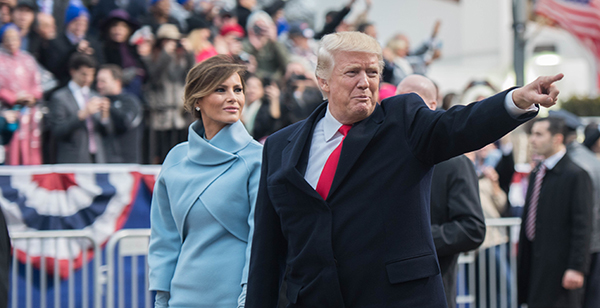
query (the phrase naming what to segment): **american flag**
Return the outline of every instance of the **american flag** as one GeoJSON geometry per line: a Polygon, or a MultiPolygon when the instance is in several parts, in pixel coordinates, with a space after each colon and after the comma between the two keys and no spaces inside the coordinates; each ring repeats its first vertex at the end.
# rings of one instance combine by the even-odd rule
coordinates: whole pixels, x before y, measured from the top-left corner
{"type": "Polygon", "coordinates": [[[600,91],[600,0],[536,0],[535,12],[548,18],[554,21],[560,26],[578,38],[593,54],[596,60],[596,67],[598,87],[600,91]]]}

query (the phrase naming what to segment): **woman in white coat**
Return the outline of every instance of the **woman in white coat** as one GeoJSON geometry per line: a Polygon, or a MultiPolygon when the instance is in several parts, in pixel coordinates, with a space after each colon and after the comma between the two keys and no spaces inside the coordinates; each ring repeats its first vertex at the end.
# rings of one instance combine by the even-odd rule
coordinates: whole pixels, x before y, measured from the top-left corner
{"type": "Polygon", "coordinates": [[[215,56],[195,66],[187,76],[184,98],[185,108],[198,119],[189,127],[188,141],[175,146],[166,157],[155,186],[151,209],[151,235],[149,252],[150,290],[157,291],[155,307],[179,307],[220,308],[243,307],[244,303],[254,219],[254,209],[259,179],[262,147],[247,132],[240,120],[244,99],[245,84],[242,77],[246,67],[227,56],[215,56]]]}

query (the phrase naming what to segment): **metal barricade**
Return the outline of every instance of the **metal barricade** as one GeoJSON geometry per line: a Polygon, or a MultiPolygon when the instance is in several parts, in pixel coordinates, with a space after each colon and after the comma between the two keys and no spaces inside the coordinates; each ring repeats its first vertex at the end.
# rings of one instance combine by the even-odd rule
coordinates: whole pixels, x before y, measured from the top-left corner
{"type": "Polygon", "coordinates": [[[148,290],[149,286],[148,263],[147,257],[150,234],[150,229],[125,229],[119,231],[112,235],[106,246],[106,265],[107,289],[106,308],[114,308],[117,303],[115,303],[115,292],[118,292],[118,308],[129,307],[153,307],[153,301],[152,294],[148,290]],[[143,301],[140,301],[139,295],[140,285],[138,268],[139,269],[139,259],[143,259],[143,278],[144,282],[142,286],[143,301]],[[124,268],[126,262],[130,262],[129,286],[127,286],[124,268]],[[131,302],[126,305],[125,300],[125,293],[128,289],[131,296],[131,302]]]}
{"type": "Polygon", "coordinates": [[[498,230],[501,234],[506,236],[506,241],[500,244],[489,247],[481,247],[477,250],[461,254],[458,261],[459,265],[457,280],[457,307],[462,307],[517,308],[517,267],[516,250],[521,222],[521,218],[501,218],[497,219],[486,219],[487,232],[498,230]]]}
{"type": "Polygon", "coordinates": [[[53,301],[53,307],[100,307],[101,299],[100,286],[98,282],[98,269],[100,265],[100,249],[90,232],[83,230],[59,230],[55,231],[40,231],[10,232],[12,244],[12,252],[10,294],[9,307],[15,308],[20,307],[32,308],[35,302],[36,307],[47,308],[53,301]],[[60,290],[64,279],[67,279],[67,303],[61,303],[61,299],[66,296],[60,290]],[[76,285],[75,271],[76,263],[81,263],[81,277],[78,279],[80,283],[76,285]],[[91,257],[89,251],[93,252],[93,263],[91,277],[89,271],[88,264],[91,257]],[[19,278],[22,274],[25,278],[25,284],[24,288],[19,285],[19,278]],[[39,269],[34,276],[34,262],[39,269]],[[24,305],[19,305],[19,298],[24,298],[24,305]],[[19,259],[24,260],[24,266],[20,266],[19,259]],[[50,278],[48,272],[49,268],[53,273],[50,278]],[[76,259],[74,255],[79,251],[80,255],[76,259]],[[49,284],[54,291],[49,291],[49,284]],[[76,297],[81,299],[77,304],[76,297]],[[63,270],[66,263],[66,272],[63,270]],[[93,286],[89,285],[91,279],[93,286]],[[64,278],[61,278],[61,270],[64,278]]]}

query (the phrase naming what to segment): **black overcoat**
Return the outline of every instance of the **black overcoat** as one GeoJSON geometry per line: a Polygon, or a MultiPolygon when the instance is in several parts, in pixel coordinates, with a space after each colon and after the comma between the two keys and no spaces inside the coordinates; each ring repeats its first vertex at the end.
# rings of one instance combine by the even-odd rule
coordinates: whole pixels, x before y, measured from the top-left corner
{"type": "Polygon", "coordinates": [[[507,91],[468,106],[458,106],[446,112],[429,110],[416,94],[401,95],[384,100],[368,118],[353,125],[345,139],[336,173],[326,201],[304,180],[310,145],[315,124],[324,116],[327,103],[322,104],[305,120],[287,127],[270,136],[264,145],[262,170],[255,215],[255,234],[253,239],[246,308],[276,307],[280,285],[286,266],[287,296],[291,307],[329,308],[404,307],[438,308],[447,306],[430,227],[430,188],[433,165],[462,153],[474,150],[494,141],[536,114],[530,112],[516,120],[507,113],[504,102],[507,91]]]}
{"type": "Polygon", "coordinates": [[[529,209],[529,203],[537,170],[530,175],[528,189],[522,222],[518,253],[518,279],[519,303],[528,303],[529,308],[544,307],[568,307],[572,308],[581,307],[582,289],[571,291],[562,288],[562,279],[566,269],[571,269],[586,273],[589,267],[590,255],[589,251],[592,226],[592,211],[593,193],[591,179],[585,171],[573,163],[566,154],[553,168],[547,171],[543,180],[537,209],[535,238],[534,242],[530,242],[525,235],[525,224],[529,209]]]}

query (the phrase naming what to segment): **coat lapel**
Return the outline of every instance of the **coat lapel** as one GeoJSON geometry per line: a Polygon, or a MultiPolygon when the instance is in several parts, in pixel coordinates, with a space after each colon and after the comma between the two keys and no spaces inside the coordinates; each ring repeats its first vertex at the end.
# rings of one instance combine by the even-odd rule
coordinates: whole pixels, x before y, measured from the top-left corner
{"type": "Polygon", "coordinates": [[[330,197],[340,185],[360,156],[382,123],[384,118],[383,110],[381,109],[380,105],[377,105],[372,115],[361,122],[355,123],[344,140],[341,154],[331,188],[329,192],[330,197]]]}
{"type": "Polygon", "coordinates": [[[323,117],[326,109],[327,103],[323,103],[306,119],[288,139],[288,145],[282,150],[282,168],[285,176],[290,182],[304,193],[315,198],[320,198],[320,196],[308,183],[304,178],[305,166],[306,162],[300,162],[300,159],[309,154],[310,144],[312,140],[312,134],[315,126],[319,119],[323,117]]]}
{"type": "Polygon", "coordinates": [[[80,108],[74,95],[70,88],[69,87],[67,92],[66,90],[66,102],[67,100],[70,105],[70,108],[75,111],[76,114],[80,109],[80,108]]]}

